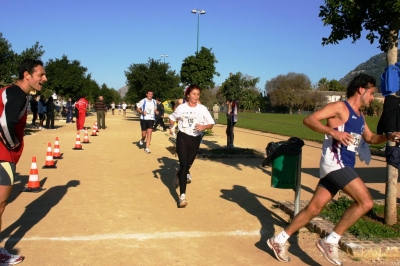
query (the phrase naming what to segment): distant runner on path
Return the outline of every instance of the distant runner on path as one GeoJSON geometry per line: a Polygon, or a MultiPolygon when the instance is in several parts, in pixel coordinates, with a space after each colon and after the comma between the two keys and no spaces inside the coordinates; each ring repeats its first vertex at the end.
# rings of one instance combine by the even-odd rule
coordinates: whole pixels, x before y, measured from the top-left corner
{"type": "Polygon", "coordinates": [[[140,116],[140,123],[142,132],[142,136],[139,142],[140,145],[143,145],[145,140],[146,144],[145,151],[148,155],[151,152],[149,148],[151,140],[153,128],[155,120],[155,114],[158,114],[156,101],[153,98],[153,91],[149,90],[146,94],[146,98],[142,99],[138,104],[137,102],[137,111],[139,112],[140,116]]]}

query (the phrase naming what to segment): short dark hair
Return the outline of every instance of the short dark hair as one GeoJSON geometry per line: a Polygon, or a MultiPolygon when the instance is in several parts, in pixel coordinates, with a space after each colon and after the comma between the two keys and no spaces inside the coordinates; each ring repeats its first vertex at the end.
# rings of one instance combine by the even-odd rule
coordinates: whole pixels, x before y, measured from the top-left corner
{"type": "Polygon", "coordinates": [[[185,91],[185,98],[187,98],[192,90],[197,89],[201,92],[201,88],[197,85],[193,84],[193,85],[188,86],[185,91]]]}
{"type": "Polygon", "coordinates": [[[31,76],[33,74],[34,70],[34,68],[38,66],[38,65],[43,66],[43,62],[41,60],[31,59],[24,59],[19,66],[18,71],[18,76],[21,81],[24,77],[24,74],[26,70],[31,76]]]}
{"type": "Polygon", "coordinates": [[[376,86],[376,79],[373,77],[369,75],[362,73],[353,78],[350,82],[347,88],[346,97],[349,98],[355,94],[357,90],[361,87],[367,89],[371,88],[376,86]]]}

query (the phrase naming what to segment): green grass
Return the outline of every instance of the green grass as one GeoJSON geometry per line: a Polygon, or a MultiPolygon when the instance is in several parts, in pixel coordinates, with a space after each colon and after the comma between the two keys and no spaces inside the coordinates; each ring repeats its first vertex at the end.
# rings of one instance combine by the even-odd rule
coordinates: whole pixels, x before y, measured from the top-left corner
{"type": "MultiPolygon", "coordinates": [[[[296,114],[282,114],[260,113],[238,113],[238,121],[234,127],[245,128],[265,132],[277,134],[292,137],[297,137],[306,140],[314,141],[322,143],[323,139],[323,135],[314,131],[303,125],[303,119],[308,115],[296,114]]],[[[376,132],[377,125],[380,117],[368,117],[365,118],[371,131],[376,132]]],[[[220,115],[219,118],[218,123],[226,125],[226,120],[224,115],[220,115]]],[[[385,144],[380,144],[376,145],[371,145],[371,148],[376,149],[382,148],[385,144]]]]}
{"type": "MultiPolygon", "coordinates": [[[[355,236],[360,239],[377,240],[383,238],[396,238],[400,237],[400,233],[399,222],[393,226],[389,226],[382,223],[383,218],[384,206],[375,204],[374,205],[373,209],[360,219],[351,227],[349,228],[349,232],[355,236]]],[[[342,216],[344,212],[354,201],[345,196],[341,196],[337,201],[334,201],[325,206],[323,210],[320,215],[321,217],[330,221],[334,223],[338,222],[342,216]]],[[[399,206],[397,211],[398,215],[400,211],[400,207],[399,206]]]]}

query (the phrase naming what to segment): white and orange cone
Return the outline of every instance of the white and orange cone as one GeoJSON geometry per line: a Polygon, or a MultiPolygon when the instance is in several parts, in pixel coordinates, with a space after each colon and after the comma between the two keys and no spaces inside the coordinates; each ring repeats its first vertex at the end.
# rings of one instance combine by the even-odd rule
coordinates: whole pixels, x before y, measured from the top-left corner
{"type": "Polygon", "coordinates": [[[99,132],[97,122],[94,123],[96,130],[96,132],[99,132]]]}
{"type": "Polygon", "coordinates": [[[53,153],[53,158],[57,159],[61,159],[62,157],[61,152],[60,154],[60,149],[58,137],[57,136],[55,141],[53,153]]]}
{"type": "Polygon", "coordinates": [[[32,157],[32,161],[29,178],[27,187],[21,192],[39,192],[43,190],[45,189],[43,188],[42,188],[39,180],[38,167],[37,169],[36,157],[32,157]]]}
{"type": "Polygon", "coordinates": [[[46,161],[44,166],[42,167],[45,168],[56,168],[56,166],[54,162],[53,156],[51,143],[49,141],[46,155],[46,161]]]}
{"type": "Polygon", "coordinates": [[[82,146],[80,140],[80,133],[78,130],[76,138],[75,147],[72,149],[77,150],[82,150],[82,146]]]}
{"type": "Polygon", "coordinates": [[[84,135],[83,143],[87,144],[90,143],[88,136],[88,132],[86,129],[84,135]]]}
{"type": "Polygon", "coordinates": [[[92,136],[98,136],[96,132],[97,132],[95,125],[96,124],[93,124],[92,131],[91,137],[92,136]]]}

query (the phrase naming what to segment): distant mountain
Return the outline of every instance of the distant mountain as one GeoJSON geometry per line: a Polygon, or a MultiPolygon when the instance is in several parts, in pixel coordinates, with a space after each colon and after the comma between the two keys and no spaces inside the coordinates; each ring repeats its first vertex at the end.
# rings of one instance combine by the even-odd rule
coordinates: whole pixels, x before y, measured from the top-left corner
{"type": "MultiPolygon", "coordinates": [[[[365,62],[358,65],[355,69],[351,71],[347,74],[343,78],[339,80],[340,83],[346,85],[351,81],[353,77],[360,73],[365,73],[370,75],[376,78],[378,88],[379,87],[380,88],[380,76],[384,71],[384,70],[387,66],[386,59],[386,55],[385,53],[381,53],[379,54],[374,56],[365,62]]],[[[400,53],[398,53],[398,62],[400,57],[400,53]]]]}
{"type": "Polygon", "coordinates": [[[128,90],[128,87],[126,86],[121,87],[118,91],[118,92],[122,99],[123,98],[124,98],[128,90]]]}

